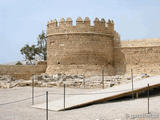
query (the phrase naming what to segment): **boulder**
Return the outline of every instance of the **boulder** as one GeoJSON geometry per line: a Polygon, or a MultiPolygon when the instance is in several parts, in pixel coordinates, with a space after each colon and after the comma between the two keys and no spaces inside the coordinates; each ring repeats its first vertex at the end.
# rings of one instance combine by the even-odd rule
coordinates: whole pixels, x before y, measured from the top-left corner
{"type": "Polygon", "coordinates": [[[48,82],[47,85],[47,87],[50,87],[57,86],[57,83],[55,82],[48,82]]]}
{"type": "Polygon", "coordinates": [[[109,87],[112,87],[116,84],[114,82],[110,82],[109,85],[109,87]]]}
{"type": "Polygon", "coordinates": [[[10,88],[15,87],[10,83],[0,81],[0,88],[10,88]]]}
{"type": "Polygon", "coordinates": [[[19,80],[16,86],[20,87],[31,86],[32,86],[32,81],[30,80],[19,80]]]}

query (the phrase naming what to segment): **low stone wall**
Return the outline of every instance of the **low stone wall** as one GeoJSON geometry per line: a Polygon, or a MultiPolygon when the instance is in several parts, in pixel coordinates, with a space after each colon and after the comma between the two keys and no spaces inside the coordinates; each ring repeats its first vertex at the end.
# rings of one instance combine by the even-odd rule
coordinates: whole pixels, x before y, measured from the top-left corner
{"type": "Polygon", "coordinates": [[[16,79],[23,79],[27,80],[30,79],[31,76],[35,74],[38,74],[45,73],[46,69],[46,65],[0,65],[0,75],[10,75],[10,76],[15,78],[16,79]]]}

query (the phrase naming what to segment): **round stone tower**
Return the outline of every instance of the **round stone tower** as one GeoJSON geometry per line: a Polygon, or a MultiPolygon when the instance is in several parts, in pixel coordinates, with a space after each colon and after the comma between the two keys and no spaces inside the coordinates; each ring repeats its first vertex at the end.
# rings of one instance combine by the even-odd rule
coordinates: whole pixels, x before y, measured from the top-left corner
{"type": "Polygon", "coordinates": [[[72,25],[72,19],[67,17],[66,21],[63,17],[58,23],[57,20],[51,20],[47,25],[47,68],[46,73],[50,74],[65,73],[63,74],[92,75],[100,75],[103,69],[106,75],[113,75],[114,73],[113,65],[114,61],[113,53],[114,35],[114,25],[113,21],[109,20],[105,23],[105,19],[101,19],[95,18],[93,27],[90,24],[90,20],[87,16],[83,21],[81,17],[78,17],[76,21],[76,26],[72,25]]]}

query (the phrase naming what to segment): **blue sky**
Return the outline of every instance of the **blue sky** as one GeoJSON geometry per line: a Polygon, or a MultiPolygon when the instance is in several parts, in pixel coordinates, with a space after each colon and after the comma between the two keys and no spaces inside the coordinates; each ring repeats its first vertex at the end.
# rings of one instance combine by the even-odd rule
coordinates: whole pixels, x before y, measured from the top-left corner
{"type": "Polygon", "coordinates": [[[71,17],[74,21],[79,15],[83,18],[87,16],[92,20],[96,17],[108,19],[113,19],[115,23],[115,28],[119,33],[121,37],[121,40],[135,39],[152,38],[160,38],[160,34],[159,30],[160,26],[160,0],[0,0],[0,41],[1,45],[0,50],[0,64],[13,61],[22,60],[23,58],[19,51],[26,44],[35,44],[38,35],[42,30],[46,30],[46,25],[48,21],[55,18],[59,19],[63,17],[71,17]]]}

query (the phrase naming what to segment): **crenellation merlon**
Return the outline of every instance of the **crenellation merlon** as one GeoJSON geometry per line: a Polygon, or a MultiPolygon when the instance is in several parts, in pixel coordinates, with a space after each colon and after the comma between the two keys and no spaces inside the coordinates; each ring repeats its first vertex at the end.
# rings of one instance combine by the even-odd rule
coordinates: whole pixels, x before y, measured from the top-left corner
{"type": "Polygon", "coordinates": [[[103,17],[100,21],[98,18],[95,18],[93,22],[94,22],[94,25],[93,26],[90,24],[91,22],[89,18],[87,17],[86,16],[84,20],[80,17],[79,16],[76,20],[76,25],[73,25],[73,20],[70,18],[66,18],[66,20],[63,18],[62,17],[58,23],[56,19],[50,21],[49,23],[48,21],[47,28],[47,34],[65,33],[69,33],[82,32],[86,32],[90,33],[91,32],[106,34],[113,34],[114,30],[114,24],[113,20],[109,20],[106,22],[104,18],[103,17]],[[106,25],[107,24],[107,27],[106,25]]]}
{"type": "Polygon", "coordinates": [[[89,17],[85,17],[84,22],[84,23],[86,26],[90,26],[90,21],[89,17]]]}
{"type": "Polygon", "coordinates": [[[73,22],[71,18],[69,17],[67,18],[65,23],[67,27],[72,26],[72,22],[73,22]]]}
{"type": "Polygon", "coordinates": [[[114,21],[109,19],[107,23],[107,25],[108,31],[113,33],[114,31],[114,21]]]}
{"type": "Polygon", "coordinates": [[[65,27],[66,24],[64,23],[66,23],[64,18],[61,18],[59,22],[59,27],[65,27]]]}
{"type": "Polygon", "coordinates": [[[98,18],[95,18],[94,22],[94,26],[97,27],[105,27],[103,28],[107,27],[105,25],[105,19],[103,17],[100,21],[98,18]]]}

